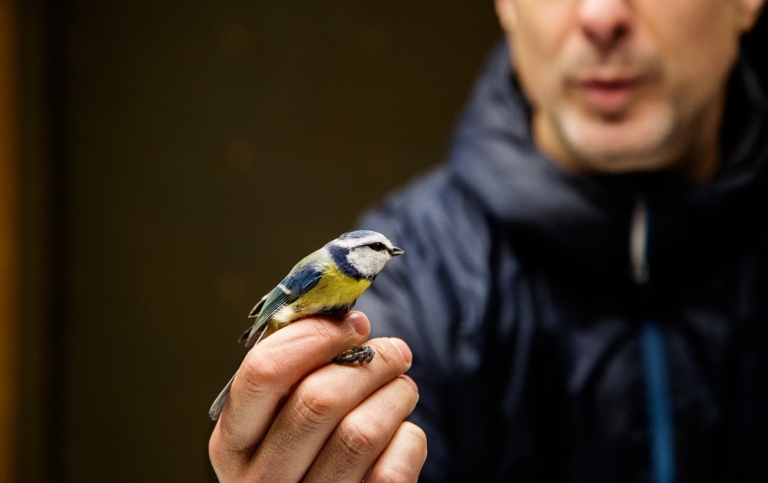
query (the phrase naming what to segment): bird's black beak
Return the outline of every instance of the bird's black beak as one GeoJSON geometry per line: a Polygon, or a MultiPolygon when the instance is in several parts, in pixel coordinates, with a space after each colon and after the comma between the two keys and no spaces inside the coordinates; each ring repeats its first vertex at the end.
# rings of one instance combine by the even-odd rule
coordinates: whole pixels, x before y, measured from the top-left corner
{"type": "Polygon", "coordinates": [[[404,250],[400,248],[396,247],[393,247],[390,251],[390,255],[392,256],[396,256],[404,254],[404,250]]]}

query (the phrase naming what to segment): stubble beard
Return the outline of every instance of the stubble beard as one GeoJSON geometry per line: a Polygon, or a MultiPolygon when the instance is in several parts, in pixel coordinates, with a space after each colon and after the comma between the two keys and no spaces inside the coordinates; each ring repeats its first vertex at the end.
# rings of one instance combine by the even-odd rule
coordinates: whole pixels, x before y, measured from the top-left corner
{"type": "Polygon", "coordinates": [[[662,169],[673,164],[680,153],[678,130],[673,110],[670,106],[655,104],[657,105],[637,107],[642,112],[608,116],[596,116],[566,108],[561,112],[552,114],[553,126],[565,149],[573,159],[587,171],[602,173],[620,173],[636,171],[650,171],[662,169]]]}

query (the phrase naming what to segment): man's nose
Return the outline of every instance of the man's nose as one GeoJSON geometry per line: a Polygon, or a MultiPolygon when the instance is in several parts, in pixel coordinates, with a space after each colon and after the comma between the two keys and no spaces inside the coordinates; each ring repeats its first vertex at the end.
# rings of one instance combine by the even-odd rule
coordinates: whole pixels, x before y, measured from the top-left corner
{"type": "Polygon", "coordinates": [[[627,36],[631,29],[633,11],[632,0],[581,0],[578,9],[579,22],[582,30],[587,39],[602,50],[610,49],[627,36]]]}

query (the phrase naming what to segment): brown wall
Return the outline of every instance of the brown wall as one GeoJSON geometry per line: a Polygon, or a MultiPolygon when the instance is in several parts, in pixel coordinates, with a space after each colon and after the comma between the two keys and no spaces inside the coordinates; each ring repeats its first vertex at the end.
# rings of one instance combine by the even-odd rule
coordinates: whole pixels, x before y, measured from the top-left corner
{"type": "Polygon", "coordinates": [[[16,152],[16,115],[14,99],[16,74],[15,65],[15,14],[12,3],[7,0],[0,0],[0,482],[13,482],[16,459],[16,411],[18,400],[17,357],[19,291],[18,246],[18,168],[16,152]]]}
{"type": "Polygon", "coordinates": [[[244,356],[236,342],[251,307],[302,255],[353,226],[359,211],[443,158],[452,127],[484,57],[499,36],[491,2],[441,1],[396,2],[236,1],[162,1],[107,2],[27,0],[20,5],[22,101],[24,250],[23,417],[20,476],[22,481],[211,481],[206,442],[212,428],[206,409],[244,356]]]}
{"type": "MultiPolygon", "coordinates": [[[[0,0],[0,331],[0,481],[213,481],[205,447],[213,424],[206,418],[209,404],[238,365],[244,351],[234,342],[248,323],[245,316],[262,293],[271,288],[298,258],[352,226],[361,210],[443,158],[452,127],[488,49],[500,37],[490,2],[446,1],[217,1],[137,0],[132,2],[37,0],[18,2],[12,16],[10,1],[0,0]]],[[[762,50],[765,29],[751,44],[762,50]]]]}

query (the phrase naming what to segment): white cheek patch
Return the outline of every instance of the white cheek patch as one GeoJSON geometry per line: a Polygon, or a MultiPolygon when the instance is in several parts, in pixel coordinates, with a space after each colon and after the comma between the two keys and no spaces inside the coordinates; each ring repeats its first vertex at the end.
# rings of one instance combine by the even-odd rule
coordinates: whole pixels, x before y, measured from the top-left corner
{"type": "Polygon", "coordinates": [[[365,277],[370,278],[378,274],[383,269],[390,257],[386,252],[375,251],[366,247],[351,250],[347,255],[347,259],[350,264],[365,277]]]}

